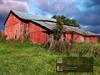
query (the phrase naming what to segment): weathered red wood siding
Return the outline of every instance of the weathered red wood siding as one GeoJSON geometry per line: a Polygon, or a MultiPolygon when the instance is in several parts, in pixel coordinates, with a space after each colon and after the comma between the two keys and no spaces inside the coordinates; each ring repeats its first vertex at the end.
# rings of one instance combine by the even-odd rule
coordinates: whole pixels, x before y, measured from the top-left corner
{"type": "MultiPolygon", "coordinates": [[[[86,36],[78,34],[74,34],[73,37],[73,41],[80,42],[95,43],[98,43],[98,37],[96,36],[86,36]]],[[[70,32],[66,32],[66,39],[69,43],[71,41],[72,37],[71,38],[72,34],[70,32]]]]}
{"type": "Polygon", "coordinates": [[[20,32],[20,27],[21,29],[20,25],[21,21],[17,18],[11,14],[10,15],[5,25],[5,34],[7,37],[7,39],[15,39],[15,35],[18,39],[19,38],[20,32]]]}
{"type": "Polygon", "coordinates": [[[98,43],[98,37],[96,36],[86,36],[85,39],[85,41],[89,43],[89,42],[92,43],[98,43]]]}
{"type": "MultiPolygon", "coordinates": [[[[29,34],[29,22],[23,22],[23,20],[20,24],[20,31],[19,29],[20,32],[18,38],[19,39],[22,41],[26,40],[25,39],[25,35],[27,34],[24,33],[28,32],[29,34]]],[[[27,35],[29,38],[28,34],[27,35]]]]}
{"type": "Polygon", "coordinates": [[[29,28],[30,32],[30,38],[33,43],[39,43],[37,44],[41,43],[45,43],[47,40],[48,34],[44,32],[48,32],[46,30],[35,24],[30,22],[29,28]]]}
{"type": "Polygon", "coordinates": [[[79,42],[86,42],[84,40],[84,36],[79,34],[74,34],[73,40],[79,42]]]}
{"type": "Polygon", "coordinates": [[[94,36],[96,37],[91,37],[92,39],[91,38],[92,43],[98,43],[98,37],[94,36]]]}
{"type": "Polygon", "coordinates": [[[72,34],[69,32],[67,32],[66,35],[66,39],[69,43],[73,38],[73,41],[80,42],[84,42],[84,36],[78,34],[74,34],[72,39],[72,34]]]}
{"type": "Polygon", "coordinates": [[[66,34],[66,39],[69,43],[71,40],[71,34],[72,33],[68,32],[66,34]]]}

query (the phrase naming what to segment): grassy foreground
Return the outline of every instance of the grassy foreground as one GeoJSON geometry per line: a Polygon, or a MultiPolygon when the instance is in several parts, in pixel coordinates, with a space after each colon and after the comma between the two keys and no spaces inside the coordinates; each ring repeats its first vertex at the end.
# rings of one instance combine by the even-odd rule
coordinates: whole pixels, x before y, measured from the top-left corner
{"type": "Polygon", "coordinates": [[[43,45],[35,45],[30,42],[26,42],[22,43],[18,41],[3,41],[5,42],[0,42],[0,75],[100,75],[100,58],[95,58],[94,65],[94,70],[93,74],[91,73],[69,73],[71,74],[67,73],[69,74],[65,73],[67,74],[61,73],[56,73],[56,57],[61,56],[68,56],[64,53],[60,53],[51,51],[48,51],[45,47],[44,49],[43,45]]]}

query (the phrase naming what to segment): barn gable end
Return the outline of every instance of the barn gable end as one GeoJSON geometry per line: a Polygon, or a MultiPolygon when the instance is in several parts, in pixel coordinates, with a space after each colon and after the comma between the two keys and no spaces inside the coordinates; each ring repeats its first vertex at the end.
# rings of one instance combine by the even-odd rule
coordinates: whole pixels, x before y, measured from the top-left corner
{"type": "Polygon", "coordinates": [[[21,21],[15,16],[11,13],[10,13],[6,21],[5,26],[5,34],[7,37],[7,39],[15,39],[16,34],[17,36],[20,34],[20,25],[21,21]],[[17,34],[17,33],[18,33],[19,34],[17,34]]]}
{"type": "Polygon", "coordinates": [[[11,12],[10,13],[5,23],[5,35],[8,37],[6,38],[7,40],[11,39],[15,39],[24,40],[25,38],[25,33],[28,29],[29,30],[29,34],[28,35],[30,40],[34,43],[45,43],[47,39],[48,35],[50,32],[50,30],[42,26],[41,25],[34,22],[32,22],[28,20],[26,21],[21,19],[17,16],[11,12]]]}

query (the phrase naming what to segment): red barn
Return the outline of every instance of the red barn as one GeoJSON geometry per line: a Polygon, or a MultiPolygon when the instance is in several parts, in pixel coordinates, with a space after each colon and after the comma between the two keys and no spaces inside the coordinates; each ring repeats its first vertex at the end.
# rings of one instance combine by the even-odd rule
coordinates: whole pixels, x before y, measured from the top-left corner
{"type": "MultiPolygon", "coordinates": [[[[27,38],[27,35],[29,39],[34,43],[41,44],[47,42],[50,37],[50,33],[51,34],[53,33],[53,29],[55,26],[55,24],[56,20],[54,19],[50,19],[43,17],[37,16],[23,12],[15,11],[10,11],[10,12],[5,22],[5,31],[4,29],[5,35],[8,37],[6,38],[7,40],[11,39],[24,40],[26,36],[27,38]]],[[[73,35],[73,40],[79,42],[86,42],[97,43],[98,41],[98,36],[95,34],[88,31],[85,31],[76,27],[68,26],[64,26],[66,30],[66,40],[69,41],[72,39],[71,36],[72,36],[71,33],[73,31],[75,32],[74,37],[73,35]]]]}

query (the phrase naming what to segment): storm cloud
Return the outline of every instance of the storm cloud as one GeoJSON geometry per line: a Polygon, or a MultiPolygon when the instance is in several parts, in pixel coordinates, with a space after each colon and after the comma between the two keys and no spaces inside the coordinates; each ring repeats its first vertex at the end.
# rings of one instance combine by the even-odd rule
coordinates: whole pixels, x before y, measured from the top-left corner
{"type": "Polygon", "coordinates": [[[77,20],[80,21],[78,22],[84,25],[100,25],[100,6],[94,6],[89,8],[88,8],[83,12],[79,14],[81,15],[77,16],[77,20]]]}
{"type": "Polygon", "coordinates": [[[10,10],[16,10],[23,11],[27,12],[28,8],[28,6],[27,2],[23,1],[25,2],[22,1],[12,0],[0,0],[0,31],[2,26],[3,25],[6,18],[10,10]]]}
{"type": "Polygon", "coordinates": [[[98,0],[89,0],[88,3],[84,4],[85,6],[86,4],[86,10],[80,13],[80,15],[76,17],[77,21],[81,24],[82,24],[82,27],[87,30],[91,31],[95,33],[99,33],[100,35],[100,1],[98,0]],[[87,26],[87,28],[84,28],[84,26],[87,26]]]}
{"type": "Polygon", "coordinates": [[[81,26],[82,27],[85,29],[84,26],[87,26],[86,30],[87,30],[98,33],[99,32],[100,32],[99,28],[100,30],[100,1],[98,0],[79,0],[81,1],[77,0],[58,0],[60,1],[56,0],[52,0],[54,1],[48,0],[32,0],[35,2],[37,9],[36,11],[40,13],[40,14],[45,16],[45,15],[49,14],[54,15],[63,15],[67,17],[76,19],[81,26]]]}
{"type": "Polygon", "coordinates": [[[50,17],[54,15],[63,15],[67,17],[76,19],[81,26],[83,28],[90,31],[98,33],[100,32],[100,20],[99,22],[100,18],[100,0],[0,0],[0,20],[1,18],[0,22],[3,23],[4,20],[7,15],[8,11],[12,9],[23,11],[27,12],[27,11],[32,13],[36,15],[41,15],[47,17],[48,17],[49,14],[49,18],[50,17]]]}
{"type": "Polygon", "coordinates": [[[73,17],[77,15],[80,11],[76,6],[76,1],[78,0],[58,0],[60,1],[56,0],[52,0],[54,1],[48,0],[34,0],[34,2],[35,2],[37,7],[37,11],[38,11],[42,14],[47,15],[45,14],[59,15],[64,15],[68,17],[73,17]]]}

